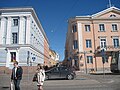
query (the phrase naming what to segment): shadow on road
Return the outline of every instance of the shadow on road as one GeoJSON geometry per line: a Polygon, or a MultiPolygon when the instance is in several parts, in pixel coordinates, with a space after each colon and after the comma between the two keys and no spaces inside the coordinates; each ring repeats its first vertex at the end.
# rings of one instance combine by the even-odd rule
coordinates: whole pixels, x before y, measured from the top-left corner
{"type": "MultiPolygon", "coordinates": [[[[55,78],[53,79],[48,79],[44,81],[47,81],[58,80],[69,80],[65,78],[55,78]]],[[[73,80],[75,80],[74,78],[73,80]]]]}

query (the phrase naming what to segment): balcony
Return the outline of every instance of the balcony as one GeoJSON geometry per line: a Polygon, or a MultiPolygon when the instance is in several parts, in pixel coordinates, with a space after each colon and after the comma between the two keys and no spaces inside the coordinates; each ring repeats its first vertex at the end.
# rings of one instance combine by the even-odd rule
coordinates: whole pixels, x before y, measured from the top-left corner
{"type": "Polygon", "coordinates": [[[120,46],[116,46],[116,47],[112,45],[108,45],[105,47],[98,46],[96,52],[99,52],[104,48],[106,52],[117,51],[119,51],[120,50],[120,46]]]}

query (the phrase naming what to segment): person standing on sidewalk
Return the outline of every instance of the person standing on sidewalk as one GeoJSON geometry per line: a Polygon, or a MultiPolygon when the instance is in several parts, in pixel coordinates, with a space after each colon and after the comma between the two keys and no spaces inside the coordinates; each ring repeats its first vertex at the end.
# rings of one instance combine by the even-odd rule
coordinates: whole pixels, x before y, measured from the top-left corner
{"type": "Polygon", "coordinates": [[[18,62],[16,61],[13,62],[14,68],[12,69],[11,80],[12,81],[13,81],[15,88],[15,90],[20,90],[19,84],[20,86],[20,81],[22,78],[23,70],[21,66],[18,66],[18,62]]]}
{"type": "Polygon", "coordinates": [[[45,78],[45,71],[43,67],[43,65],[42,67],[39,63],[37,66],[37,71],[36,69],[37,75],[37,82],[38,90],[43,90],[43,85],[45,78]]]}

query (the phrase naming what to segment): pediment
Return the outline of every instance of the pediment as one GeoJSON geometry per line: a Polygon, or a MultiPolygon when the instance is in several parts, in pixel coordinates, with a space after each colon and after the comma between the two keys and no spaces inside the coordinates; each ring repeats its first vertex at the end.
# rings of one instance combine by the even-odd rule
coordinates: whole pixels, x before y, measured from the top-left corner
{"type": "Polygon", "coordinates": [[[97,19],[101,18],[99,19],[103,18],[107,18],[105,19],[110,18],[120,18],[120,9],[113,7],[107,9],[92,15],[92,18],[99,18],[97,19]]]}

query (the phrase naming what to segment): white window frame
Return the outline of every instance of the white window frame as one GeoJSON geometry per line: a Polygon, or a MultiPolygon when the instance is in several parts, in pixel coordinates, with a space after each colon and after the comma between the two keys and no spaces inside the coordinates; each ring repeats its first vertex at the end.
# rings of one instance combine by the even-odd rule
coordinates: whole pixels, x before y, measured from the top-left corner
{"type": "Polygon", "coordinates": [[[115,23],[113,23],[112,26],[112,30],[113,32],[118,31],[118,25],[115,23]],[[113,27],[113,25],[114,25],[114,26],[113,27]],[[116,26],[115,27],[115,25],[116,25],[116,26]]]}
{"type": "Polygon", "coordinates": [[[101,32],[105,32],[106,30],[105,29],[105,24],[104,23],[100,23],[99,25],[99,31],[101,32]],[[104,27],[104,29],[102,26],[102,30],[100,26],[103,25],[104,27]]]}
{"type": "Polygon", "coordinates": [[[73,49],[78,49],[78,40],[74,40],[73,43],[73,49]]]}
{"type": "Polygon", "coordinates": [[[72,33],[78,32],[77,31],[77,24],[73,24],[72,27],[72,33]]]}
{"type": "Polygon", "coordinates": [[[86,39],[86,48],[92,48],[92,42],[91,39],[86,39]],[[87,43],[88,40],[89,42],[87,43]],[[87,46],[89,46],[87,47],[87,46]],[[87,44],[88,44],[88,45],[87,44]]]}
{"type": "Polygon", "coordinates": [[[106,37],[100,37],[100,46],[102,48],[106,48],[107,44],[107,40],[106,37]],[[101,41],[103,39],[105,39],[105,41],[101,41]],[[102,44],[103,44],[103,45],[102,46],[102,44]],[[106,44],[106,45],[105,46],[105,44],[106,44]]]}
{"type": "Polygon", "coordinates": [[[113,46],[115,47],[114,43],[114,39],[118,39],[118,42],[119,46],[116,47],[119,47],[120,46],[120,40],[119,36],[113,36],[112,39],[113,46]]]}
{"type": "Polygon", "coordinates": [[[90,32],[91,30],[91,29],[90,25],[85,25],[85,30],[86,32],[90,32]]]}
{"type": "Polygon", "coordinates": [[[12,18],[12,26],[14,26],[14,27],[19,25],[19,18],[12,18]],[[17,24],[16,25],[14,20],[17,20],[17,24]]]}
{"type": "Polygon", "coordinates": [[[12,33],[12,44],[18,44],[18,34],[19,33],[16,32],[12,33]],[[13,36],[13,34],[16,34],[16,36],[13,36]]]}
{"type": "Polygon", "coordinates": [[[93,56],[87,56],[87,63],[89,64],[93,64],[93,56]]]}

